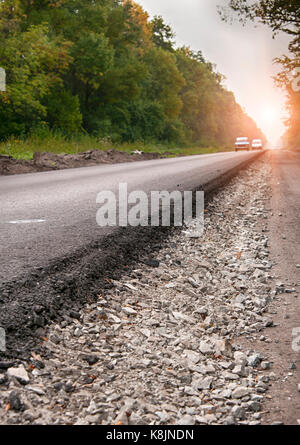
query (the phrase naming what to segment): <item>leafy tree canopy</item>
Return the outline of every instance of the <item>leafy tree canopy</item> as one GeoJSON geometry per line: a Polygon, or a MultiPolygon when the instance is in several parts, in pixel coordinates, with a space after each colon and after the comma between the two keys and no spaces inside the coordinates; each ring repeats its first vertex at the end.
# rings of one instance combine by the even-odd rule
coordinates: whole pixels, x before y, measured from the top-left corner
{"type": "Polygon", "coordinates": [[[69,134],[82,130],[100,137],[109,137],[115,141],[171,142],[178,144],[198,143],[223,144],[232,144],[235,137],[242,134],[251,137],[263,137],[262,133],[237,104],[232,93],[228,92],[222,84],[223,78],[203,56],[200,50],[196,53],[187,48],[176,49],[173,30],[159,16],[150,20],[147,12],[132,0],[0,0],[0,66],[7,70],[7,92],[0,94],[0,138],[4,139],[12,135],[21,135],[42,124],[51,128],[58,128],[69,134]]]}

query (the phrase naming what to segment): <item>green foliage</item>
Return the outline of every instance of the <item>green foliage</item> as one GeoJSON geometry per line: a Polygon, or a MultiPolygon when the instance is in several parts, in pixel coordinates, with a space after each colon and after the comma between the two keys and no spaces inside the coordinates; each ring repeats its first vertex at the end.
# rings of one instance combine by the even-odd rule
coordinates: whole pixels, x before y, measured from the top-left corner
{"type": "Polygon", "coordinates": [[[1,119],[0,130],[0,139],[13,134],[19,134],[27,131],[45,118],[47,114],[47,110],[41,100],[50,92],[51,88],[62,83],[61,76],[66,70],[71,59],[68,53],[69,45],[65,42],[61,42],[59,38],[50,39],[47,34],[47,27],[43,25],[35,26],[31,25],[25,32],[19,32],[10,34],[6,37],[0,34],[0,64],[7,72],[7,91],[0,96],[0,115],[1,119]]]}
{"type": "Polygon", "coordinates": [[[153,48],[145,55],[144,59],[149,70],[148,81],[145,86],[146,88],[146,96],[153,101],[157,101],[162,105],[166,119],[177,118],[179,114],[182,104],[179,94],[185,83],[184,79],[179,70],[176,64],[176,59],[174,55],[159,48],[153,48]]]}
{"type": "Polygon", "coordinates": [[[61,88],[55,88],[47,95],[43,101],[43,103],[47,111],[47,115],[46,119],[49,124],[51,128],[61,129],[68,133],[78,132],[81,128],[82,120],[82,115],[80,111],[80,105],[79,100],[77,96],[73,96],[70,92],[65,90],[61,88]]]}
{"type": "Polygon", "coordinates": [[[204,144],[200,146],[199,144],[183,146],[181,147],[174,143],[170,144],[164,143],[136,141],[134,142],[117,142],[113,143],[110,139],[97,137],[86,134],[77,134],[70,136],[65,135],[62,131],[56,130],[50,130],[46,125],[42,125],[32,130],[25,138],[10,137],[6,142],[0,142],[0,155],[10,155],[17,159],[32,159],[35,152],[51,152],[57,154],[75,154],[89,150],[102,150],[115,149],[119,151],[131,152],[137,150],[147,153],[159,153],[167,157],[182,155],[183,156],[206,153],[214,153],[226,150],[232,150],[232,147],[228,147],[204,144]]]}
{"type": "Polygon", "coordinates": [[[261,132],[236,103],[233,94],[222,87],[222,78],[203,57],[201,52],[195,53],[186,48],[176,50],[174,46],[174,33],[160,16],[151,20],[142,7],[130,0],[39,0],[34,2],[26,0],[2,0],[0,4],[0,65],[7,70],[7,92],[0,95],[0,139],[28,136],[32,146],[38,145],[34,141],[42,137],[46,145],[58,138],[62,146],[70,146],[70,139],[75,132],[78,140],[80,131],[88,137],[87,145],[90,140],[108,138],[114,143],[130,143],[191,145],[208,144],[214,146],[231,144],[238,134],[261,137],[261,132]]]}
{"type": "MultiPolygon", "coordinates": [[[[229,0],[229,8],[239,15],[241,21],[244,22],[248,19],[254,21],[256,20],[269,26],[275,34],[279,31],[285,32],[293,36],[297,37],[300,23],[300,4],[299,0],[255,0],[257,1],[249,0],[229,0]]],[[[221,8],[221,13],[224,19],[228,19],[228,10],[227,8],[221,8]]]]}
{"type": "Polygon", "coordinates": [[[152,40],[153,42],[156,46],[168,51],[173,51],[175,34],[173,33],[172,28],[168,25],[165,24],[163,18],[160,16],[155,16],[152,21],[151,23],[152,27],[152,40]]]}
{"type": "Polygon", "coordinates": [[[82,84],[88,86],[93,90],[97,90],[101,83],[101,79],[106,71],[112,66],[113,60],[113,50],[110,45],[109,40],[102,34],[92,32],[82,35],[72,47],[71,54],[74,61],[73,66],[73,71],[75,79],[82,84]]]}

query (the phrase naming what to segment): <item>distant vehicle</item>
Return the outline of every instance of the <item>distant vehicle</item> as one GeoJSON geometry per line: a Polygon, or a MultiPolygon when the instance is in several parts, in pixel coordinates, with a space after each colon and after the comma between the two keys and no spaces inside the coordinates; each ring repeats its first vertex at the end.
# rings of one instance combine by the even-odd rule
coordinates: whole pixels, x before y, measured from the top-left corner
{"type": "Polygon", "coordinates": [[[252,150],[262,150],[263,148],[263,144],[261,139],[254,139],[252,142],[252,150]]]}
{"type": "Polygon", "coordinates": [[[235,151],[241,150],[245,150],[249,151],[250,147],[249,137],[239,137],[236,139],[235,146],[235,151]]]}

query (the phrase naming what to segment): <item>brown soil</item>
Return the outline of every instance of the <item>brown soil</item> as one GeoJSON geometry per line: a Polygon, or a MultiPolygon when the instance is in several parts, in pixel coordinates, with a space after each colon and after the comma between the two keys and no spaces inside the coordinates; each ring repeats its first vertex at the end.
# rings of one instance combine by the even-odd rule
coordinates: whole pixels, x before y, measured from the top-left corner
{"type": "Polygon", "coordinates": [[[270,210],[270,216],[263,226],[267,225],[268,229],[270,255],[274,265],[271,273],[274,277],[274,285],[279,282],[284,283],[284,288],[291,291],[278,294],[270,306],[268,312],[275,326],[262,333],[266,337],[268,342],[257,342],[257,340],[241,339],[239,344],[264,354],[273,365],[270,371],[260,371],[261,374],[275,373],[276,377],[272,382],[266,398],[265,411],[262,415],[261,421],[264,425],[281,423],[285,425],[296,425],[300,423],[300,393],[298,389],[300,382],[300,352],[293,349],[293,342],[296,338],[293,334],[293,329],[300,329],[300,304],[299,300],[300,294],[300,269],[296,267],[300,262],[299,240],[300,236],[299,214],[300,204],[299,182],[300,174],[300,154],[284,151],[269,151],[266,161],[270,163],[272,170],[272,174],[269,179],[269,184],[271,191],[271,195],[267,205],[270,210]]]}
{"type": "Polygon", "coordinates": [[[133,153],[123,152],[112,149],[106,151],[98,150],[94,150],[83,152],[76,154],[57,154],[45,152],[35,152],[32,160],[17,160],[10,156],[0,155],[0,175],[8,175],[47,171],[81,167],[93,166],[101,164],[110,164],[148,160],[163,158],[170,154],[167,152],[162,154],[156,153],[133,153]]]}

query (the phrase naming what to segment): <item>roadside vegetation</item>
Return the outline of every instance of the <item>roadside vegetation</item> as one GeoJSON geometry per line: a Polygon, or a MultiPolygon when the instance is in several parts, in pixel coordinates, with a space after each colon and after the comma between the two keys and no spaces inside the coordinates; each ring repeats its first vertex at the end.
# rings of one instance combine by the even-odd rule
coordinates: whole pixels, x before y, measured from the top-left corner
{"type": "Polygon", "coordinates": [[[187,47],[177,48],[173,31],[160,16],[150,20],[148,14],[135,2],[127,0],[40,0],[36,2],[25,0],[1,0],[0,5],[0,64],[7,72],[7,91],[0,94],[0,153],[29,159],[34,151],[53,151],[57,153],[72,153],[97,148],[101,149],[116,148],[121,150],[166,151],[176,154],[210,152],[221,150],[231,147],[237,135],[247,135],[251,138],[264,138],[255,123],[236,102],[234,95],[223,86],[223,77],[211,63],[204,58],[201,52],[194,52],[187,47]]]}
{"type": "Polygon", "coordinates": [[[137,151],[147,153],[160,153],[167,157],[178,156],[186,156],[198,154],[215,153],[222,151],[233,151],[232,146],[207,145],[203,146],[196,145],[192,145],[179,146],[174,144],[158,143],[147,143],[142,141],[130,142],[114,143],[108,138],[100,138],[86,134],[81,133],[70,136],[66,136],[57,131],[49,131],[43,135],[39,132],[35,132],[29,135],[25,138],[10,137],[7,141],[0,142],[0,155],[6,155],[11,156],[16,159],[23,159],[28,160],[32,159],[35,152],[51,152],[57,154],[75,154],[91,150],[108,150],[112,149],[131,153],[137,151]]]}

